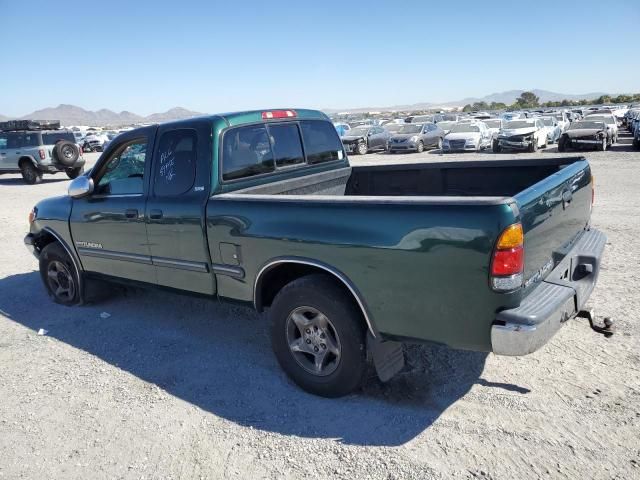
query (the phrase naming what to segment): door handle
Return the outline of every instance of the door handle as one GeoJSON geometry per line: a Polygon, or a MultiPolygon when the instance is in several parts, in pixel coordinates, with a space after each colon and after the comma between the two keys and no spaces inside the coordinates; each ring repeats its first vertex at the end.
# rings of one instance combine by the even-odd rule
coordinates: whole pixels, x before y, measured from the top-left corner
{"type": "Polygon", "coordinates": [[[573,195],[571,191],[569,190],[565,190],[562,195],[562,198],[564,202],[569,203],[572,201],[573,195]]]}
{"type": "Polygon", "coordinates": [[[127,209],[125,212],[125,217],[128,218],[137,218],[138,216],[138,210],[136,209],[127,209]]]}
{"type": "Polygon", "coordinates": [[[157,209],[154,209],[150,210],[150,215],[149,215],[151,219],[160,219],[163,217],[163,213],[162,210],[157,209]]]}

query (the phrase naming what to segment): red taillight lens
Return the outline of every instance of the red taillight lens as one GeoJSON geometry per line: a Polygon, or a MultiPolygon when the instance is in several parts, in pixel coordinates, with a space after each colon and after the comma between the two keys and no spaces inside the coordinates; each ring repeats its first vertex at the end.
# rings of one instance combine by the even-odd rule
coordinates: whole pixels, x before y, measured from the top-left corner
{"type": "Polygon", "coordinates": [[[39,155],[41,160],[44,160],[46,158],[46,154],[44,149],[39,149],[39,155]]]}
{"type": "Polygon", "coordinates": [[[497,241],[491,262],[490,273],[490,279],[491,287],[496,291],[503,292],[514,291],[522,286],[524,266],[524,235],[521,223],[516,223],[505,228],[502,232],[497,241]]]}
{"type": "Polygon", "coordinates": [[[269,111],[262,112],[262,119],[274,119],[289,118],[293,118],[297,117],[297,113],[293,110],[275,110],[269,111]]]}
{"type": "Polygon", "coordinates": [[[83,155],[84,151],[83,153],[83,149],[81,145],[78,145],[79,150],[79,154],[82,155],[83,155]]]}
{"type": "Polygon", "coordinates": [[[491,275],[496,276],[505,276],[514,275],[522,272],[524,265],[524,250],[522,246],[505,250],[497,250],[494,255],[491,270],[491,275]]]}

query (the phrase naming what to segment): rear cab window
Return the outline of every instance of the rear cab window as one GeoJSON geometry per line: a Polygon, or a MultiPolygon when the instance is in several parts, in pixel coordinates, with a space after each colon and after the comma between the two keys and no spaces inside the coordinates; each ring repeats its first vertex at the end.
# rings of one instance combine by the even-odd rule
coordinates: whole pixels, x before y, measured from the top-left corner
{"type": "Polygon", "coordinates": [[[155,155],[156,160],[154,179],[154,195],[159,196],[177,196],[188,192],[193,186],[196,176],[197,154],[197,135],[194,129],[178,129],[165,132],[161,135],[155,155]]]}
{"type": "Polygon", "coordinates": [[[233,127],[224,133],[222,143],[222,181],[228,181],[266,174],[292,167],[316,164],[345,158],[342,143],[334,126],[330,122],[321,120],[300,120],[278,123],[270,123],[233,127]]]}
{"type": "Polygon", "coordinates": [[[71,142],[76,144],[76,138],[72,132],[43,132],[42,135],[42,139],[43,145],[55,145],[57,142],[62,140],[71,142]]]}

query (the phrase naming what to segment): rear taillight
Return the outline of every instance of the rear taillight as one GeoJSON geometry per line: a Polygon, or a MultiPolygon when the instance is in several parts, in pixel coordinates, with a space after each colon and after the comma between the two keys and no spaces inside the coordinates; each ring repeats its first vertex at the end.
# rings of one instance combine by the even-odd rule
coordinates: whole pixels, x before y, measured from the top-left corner
{"type": "Polygon", "coordinates": [[[493,255],[491,263],[490,276],[491,287],[497,291],[503,292],[516,290],[522,286],[523,281],[524,259],[524,237],[521,223],[516,223],[505,228],[498,239],[493,255]]]}
{"type": "Polygon", "coordinates": [[[78,145],[79,153],[81,155],[83,155],[84,151],[83,153],[83,149],[81,145],[78,145]]]}
{"type": "Polygon", "coordinates": [[[39,149],[39,156],[41,160],[44,160],[46,157],[46,153],[44,149],[39,149]]]}
{"type": "Polygon", "coordinates": [[[274,119],[289,118],[293,118],[297,117],[297,113],[293,110],[275,110],[271,111],[266,111],[261,113],[262,119],[274,119]]]}

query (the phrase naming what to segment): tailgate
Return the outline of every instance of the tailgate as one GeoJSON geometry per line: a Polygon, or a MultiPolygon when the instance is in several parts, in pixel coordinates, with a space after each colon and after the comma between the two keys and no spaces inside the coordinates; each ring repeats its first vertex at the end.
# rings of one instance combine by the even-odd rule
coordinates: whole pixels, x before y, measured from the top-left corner
{"type": "Polygon", "coordinates": [[[588,224],[590,218],[592,198],[592,183],[590,167],[586,160],[580,160],[562,168],[557,172],[519,193],[515,196],[519,209],[525,237],[525,261],[524,280],[526,289],[544,278],[561,261],[588,224]]]}

